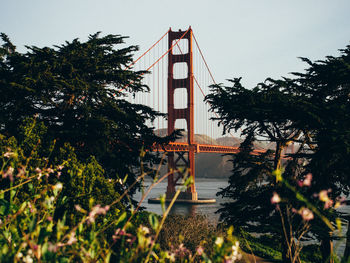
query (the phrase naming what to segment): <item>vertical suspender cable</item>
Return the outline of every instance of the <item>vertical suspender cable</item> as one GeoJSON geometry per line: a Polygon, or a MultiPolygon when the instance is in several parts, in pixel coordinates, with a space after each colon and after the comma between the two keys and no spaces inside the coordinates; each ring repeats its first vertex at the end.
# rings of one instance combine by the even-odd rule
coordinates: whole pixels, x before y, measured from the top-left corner
{"type": "MultiPolygon", "coordinates": [[[[157,67],[157,96],[158,101],[157,105],[158,113],[160,110],[160,83],[159,79],[160,75],[159,77],[160,72],[159,68],[160,66],[158,62],[157,67]]],[[[160,119],[158,116],[157,120],[158,118],[158,128],[157,126],[158,132],[158,137],[160,134],[160,119]]],[[[157,57],[159,57],[159,45],[158,48],[157,57]]]]}
{"type": "MultiPolygon", "coordinates": [[[[156,89],[155,76],[156,72],[155,68],[153,68],[152,77],[152,90],[151,88],[152,97],[150,96],[152,100],[152,104],[150,105],[153,105],[152,109],[156,109],[155,97],[156,93],[156,89]]],[[[155,51],[153,48],[153,56],[152,60],[154,59],[155,55],[155,51]]]]}
{"type": "MultiPolygon", "coordinates": [[[[164,110],[164,106],[167,102],[168,101],[164,99],[164,91],[165,87],[164,82],[164,60],[161,61],[162,65],[162,74],[161,72],[162,78],[162,88],[161,86],[162,94],[162,113],[166,112],[164,110]]],[[[162,129],[165,128],[165,124],[164,126],[165,121],[163,117],[162,120],[162,129]]],[[[164,41],[162,41],[162,53],[164,49],[164,41]]],[[[168,132],[166,131],[165,131],[166,133],[168,132]]]]}

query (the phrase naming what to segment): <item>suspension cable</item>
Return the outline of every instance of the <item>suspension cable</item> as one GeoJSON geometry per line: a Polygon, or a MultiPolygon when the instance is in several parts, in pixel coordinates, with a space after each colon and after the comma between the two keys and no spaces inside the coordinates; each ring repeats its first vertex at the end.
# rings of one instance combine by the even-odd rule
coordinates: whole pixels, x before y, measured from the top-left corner
{"type": "Polygon", "coordinates": [[[201,50],[194,34],[192,33],[194,39],[197,47],[203,60],[208,71],[214,84],[216,84],[216,83],[212,74],[207,63],[201,50]]]}
{"type": "MultiPolygon", "coordinates": [[[[156,61],[150,66],[141,74],[140,73],[140,77],[142,76],[156,64],[162,59],[172,50],[175,45],[177,45],[180,40],[187,34],[190,29],[191,28],[189,28],[169,49],[156,61]]],[[[129,86],[135,82],[136,81],[131,81],[130,83],[126,85],[117,92],[120,92],[124,90],[129,87],[129,86]]]]}
{"type": "Polygon", "coordinates": [[[169,30],[156,42],[146,51],[137,59],[134,61],[128,66],[127,66],[125,70],[127,70],[135,64],[143,57],[152,49],[168,34],[170,32],[171,28],[169,28],[169,30]]]}
{"type": "MultiPolygon", "coordinates": [[[[193,32],[192,33],[193,37],[195,41],[196,45],[203,60],[211,78],[214,84],[217,84],[209,67],[199,46],[198,42],[193,32]]],[[[200,89],[204,97],[205,97],[205,95],[202,89],[198,83],[195,77],[194,78],[195,80],[197,85],[200,89]]],[[[213,112],[217,118],[219,118],[218,114],[215,111],[213,112]]],[[[233,138],[234,136],[230,131],[229,133],[233,138]]]]}

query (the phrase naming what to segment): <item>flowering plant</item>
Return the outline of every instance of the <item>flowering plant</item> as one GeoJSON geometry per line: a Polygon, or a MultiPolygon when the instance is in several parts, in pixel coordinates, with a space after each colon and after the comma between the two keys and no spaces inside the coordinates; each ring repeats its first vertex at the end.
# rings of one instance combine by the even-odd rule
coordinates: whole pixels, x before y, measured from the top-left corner
{"type": "MultiPolygon", "coordinates": [[[[143,224],[135,224],[138,213],[136,208],[132,213],[117,209],[124,194],[112,202],[97,203],[93,198],[88,199],[88,204],[79,201],[77,192],[74,201],[73,212],[69,209],[62,213],[60,212],[71,197],[66,195],[71,193],[72,183],[65,179],[75,180],[71,177],[72,173],[80,180],[86,180],[91,183],[91,176],[100,170],[86,169],[84,165],[75,161],[73,152],[67,155],[71,157],[59,161],[57,165],[48,165],[48,159],[33,154],[26,158],[22,148],[18,146],[13,138],[9,139],[2,137],[0,148],[0,159],[1,163],[0,178],[1,189],[0,194],[0,262],[138,262],[236,262],[241,256],[239,250],[239,244],[232,234],[232,229],[229,229],[227,237],[215,237],[214,253],[206,253],[200,245],[193,254],[182,244],[169,250],[161,249],[158,240],[159,233],[170,210],[171,206],[164,213],[159,223],[159,216],[150,213],[148,223],[151,228],[143,224]]],[[[113,187],[114,181],[107,179],[103,182],[113,187]]],[[[192,182],[188,178],[184,183],[185,188],[192,182]]],[[[98,167],[97,162],[92,162],[93,166],[98,167]]]]}

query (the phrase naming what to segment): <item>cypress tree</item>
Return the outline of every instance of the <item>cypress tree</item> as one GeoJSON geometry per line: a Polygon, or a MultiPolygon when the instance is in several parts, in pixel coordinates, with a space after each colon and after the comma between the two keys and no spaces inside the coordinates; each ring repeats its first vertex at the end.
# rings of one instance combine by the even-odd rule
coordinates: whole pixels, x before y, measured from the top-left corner
{"type": "MultiPolygon", "coordinates": [[[[102,166],[108,178],[123,178],[127,176],[125,184],[120,186],[119,193],[134,182],[138,172],[134,167],[139,167],[141,150],[146,151],[142,161],[149,167],[159,159],[149,151],[154,143],[166,143],[170,138],[158,138],[154,133],[154,129],[145,123],[151,123],[156,117],[164,115],[144,105],[131,103],[126,100],[126,95],[138,92],[147,92],[149,88],[141,83],[143,71],[135,71],[127,66],[133,61],[133,54],[139,47],[123,45],[126,37],[118,35],[110,35],[102,36],[98,33],[89,36],[88,40],[84,42],[78,39],[51,47],[43,47],[27,46],[28,51],[24,53],[18,52],[5,34],[1,35],[3,43],[0,49],[0,133],[16,136],[18,132],[17,128],[25,118],[35,116],[39,121],[43,121],[47,129],[47,136],[56,140],[57,150],[67,142],[74,147],[78,160],[84,160],[93,155],[102,166]]],[[[129,194],[133,194],[135,187],[129,194]]]]}

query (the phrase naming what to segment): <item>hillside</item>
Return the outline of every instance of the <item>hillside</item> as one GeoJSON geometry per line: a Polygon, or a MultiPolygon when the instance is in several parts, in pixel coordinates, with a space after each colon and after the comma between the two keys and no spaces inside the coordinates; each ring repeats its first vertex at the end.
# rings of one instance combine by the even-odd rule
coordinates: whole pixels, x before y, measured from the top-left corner
{"type": "MultiPolygon", "coordinates": [[[[216,153],[200,153],[196,155],[196,176],[204,178],[221,177],[229,177],[232,167],[232,163],[228,161],[232,158],[229,156],[216,153]]],[[[206,135],[200,134],[195,134],[195,142],[202,144],[214,144],[218,145],[239,147],[240,144],[243,140],[239,138],[231,136],[222,137],[214,139],[206,135]]],[[[264,149],[274,149],[275,143],[255,142],[255,149],[263,150],[264,149]]],[[[161,129],[154,132],[160,136],[165,136],[167,129],[161,129]]],[[[187,142],[187,132],[183,132],[183,137],[176,141],[183,142],[187,142]]],[[[292,152],[292,145],[290,145],[287,150],[288,153],[292,152]]],[[[162,167],[161,171],[165,173],[168,167],[162,167]]]]}

